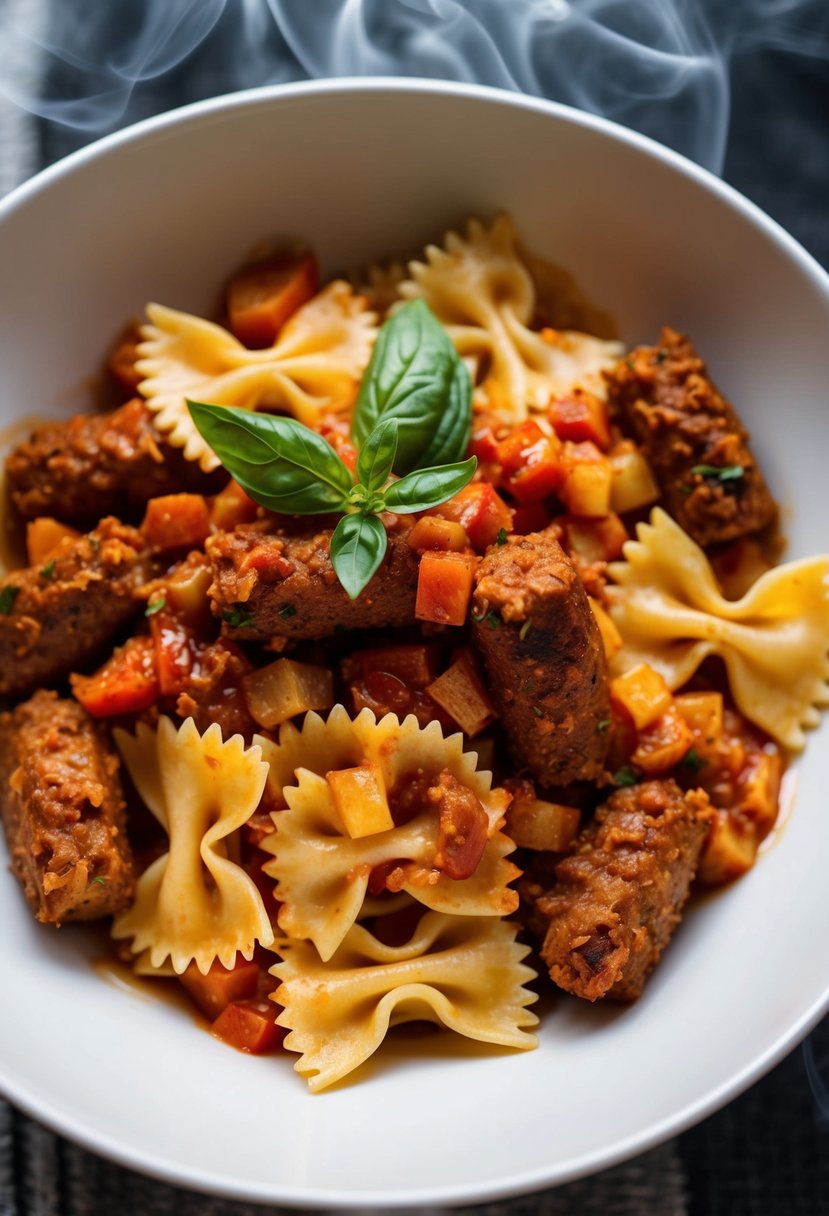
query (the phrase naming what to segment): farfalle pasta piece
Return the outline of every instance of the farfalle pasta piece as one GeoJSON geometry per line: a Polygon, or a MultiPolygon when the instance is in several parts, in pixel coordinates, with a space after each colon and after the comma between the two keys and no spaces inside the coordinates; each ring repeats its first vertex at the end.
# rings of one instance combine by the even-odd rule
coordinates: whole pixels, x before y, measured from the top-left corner
{"type": "Polygon", "coordinates": [[[249,351],[226,329],[208,320],[153,303],[147,305],[148,324],[143,326],[136,367],[143,379],[138,388],[155,416],[155,424],[173,446],[182,447],[187,460],[198,461],[205,472],[217,467],[219,462],[194,425],[186,404],[186,398],[252,410],[271,406],[286,411],[308,426],[317,424],[322,411],[349,404],[370,357],[376,333],[376,317],[344,281],[333,282],[301,308],[284,324],[273,347],[249,351]]]}
{"type": "Polygon", "coordinates": [[[529,329],[535,311],[536,295],[532,277],[516,251],[511,219],[502,213],[488,229],[477,220],[470,220],[465,238],[453,232],[446,234],[444,249],[430,244],[425,251],[426,262],[410,262],[411,278],[400,284],[399,294],[406,299],[423,298],[448,331],[461,357],[474,357],[486,371],[483,383],[476,390],[476,399],[512,425],[522,421],[530,411],[546,411],[552,397],[563,395],[578,384],[604,397],[602,371],[611,367],[622,352],[621,344],[574,331],[545,330],[541,333],[529,329]]]}
{"type": "Polygon", "coordinates": [[[256,944],[271,945],[273,929],[256,885],[237,862],[237,831],[257,808],[268,777],[259,747],[246,748],[240,734],[224,742],[217,723],[200,736],[192,717],[177,730],[170,718],[161,717],[156,731],[139,722],[135,735],[116,729],[115,740],[139,795],[169,835],[169,851],[152,863],[139,879],[134,904],[113,923],[112,936],[129,940],[143,970],[163,968],[168,958],[176,974],[181,974],[192,960],[204,974],[215,959],[231,968],[238,952],[249,960],[256,944]]]}
{"type": "Polygon", "coordinates": [[[523,985],[535,978],[535,972],[522,962],[530,948],[516,942],[517,924],[492,918],[451,916],[427,911],[407,943],[396,947],[384,945],[362,926],[353,926],[328,964],[320,960],[311,943],[281,938],[276,947],[284,958],[270,971],[281,983],[272,998],[284,1008],[276,1020],[279,1025],[290,1029],[283,1046],[301,1054],[294,1069],[308,1079],[309,1090],[316,1092],[336,1082],[358,1067],[379,1047],[390,1027],[414,1020],[433,1021],[474,1040],[525,1050],[536,1046],[537,1038],[526,1029],[537,1024],[538,1018],[526,1008],[538,998],[523,985]]]}
{"type": "Polygon", "coordinates": [[[336,706],[325,722],[316,714],[307,714],[302,731],[289,724],[282,728],[277,745],[261,739],[263,756],[269,763],[274,796],[281,795],[288,807],[275,815],[277,831],[262,842],[262,847],[276,856],[264,868],[277,882],[275,896],[281,903],[279,926],[292,937],[310,939],[324,960],[330,959],[362,912],[372,869],[385,863],[400,863],[396,886],[430,909],[456,915],[503,916],[515,910],[519,896],[507,885],[520,873],[506,858],[515,845],[500,831],[510,796],[504,790],[491,788],[491,774],[476,771],[476,755],[463,752],[460,733],[445,739],[437,722],[422,729],[413,715],[400,722],[395,715],[386,715],[379,723],[367,708],[352,721],[342,706],[336,706]],[[489,819],[488,838],[480,861],[470,878],[452,879],[434,867],[439,821],[432,806],[424,806],[404,825],[356,839],[347,836],[324,775],[329,771],[351,768],[366,762],[379,765],[387,791],[402,778],[421,771],[434,776],[446,769],[476,796],[489,819]]]}
{"type": "Polygon", "coordinates": [[[657,507],[651,514],[650,523],[637,526],[637,539],[624,546],[625,560],[608,567],[617,586],[608,588],[612,614],[625,644],[613,662],[618,673],[645,661],[662,674],[673,689],[684,685],[707,655],[720,654],[727,668],[730,690],[740,711],[787,748],[800,749],[804,744],[803,728],[818,724],[818,707],[829,705],[829,556],[818,556],[782,565],[763,574],[739,601],[724,599],[706,555],[666,513],[657,507]]]}

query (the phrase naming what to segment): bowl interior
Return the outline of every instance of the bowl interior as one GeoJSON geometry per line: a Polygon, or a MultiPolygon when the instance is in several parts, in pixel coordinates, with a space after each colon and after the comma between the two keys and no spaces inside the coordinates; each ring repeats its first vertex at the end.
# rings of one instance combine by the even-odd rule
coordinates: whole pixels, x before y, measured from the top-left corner
{"type": "MultiPolygon", "coordinates": [[[[588,298],[612,312],[626,341],[653,340],[664,323],[689,332],[746,421],[784,515],[792,556],[822,551],[829,496],[821,455],[826,449],[825,386],[829,381],[829,290],[822,272],[767,220],[709,178],[641,140],[549,106],[479,90],[378,83],[288,89],[202,106],[82,153],[0,207],[0,365],[3,369],[0,427],[30,415],[69,414],[89,403],[89,382],[114,335],[152,299],[194,311],[211,309],[224,276],[262,238],[293,234],[312,243],[329,273],[416,251],[467,216],[509,211],[525,245],[572,271],[588,298]]],[[[460,1202],[545,1185],[607,1164],[691,1121],[766,1067],[817,1015],[829,991],[829,938],[813,931],[825,915],[825,883],[819,857],[829,855],[829,825],[820,794],[827,772],[825,731],[819,731],[789,777],[799,787],[792,816],[749,878],[694,907],[639,1005],[621,1013],[561,1000],[547,1002],[539,1051],[520,1057],[429,1038],[391,1045],[363,1070],[359,1081],[311,1098],[283,1058],[264,1062],[240,1057],[196,1031],[178,1011],[107,984],[88,965],[100,948],[85,934],[32,925],[10,878],[0,885],[0,913],[7,927],[0,947],[7,994],[0,1006],[0,1085],[25,1107],[101,1151],[165,1177],[235,1195],[307,1204],[460,1202]]]]}

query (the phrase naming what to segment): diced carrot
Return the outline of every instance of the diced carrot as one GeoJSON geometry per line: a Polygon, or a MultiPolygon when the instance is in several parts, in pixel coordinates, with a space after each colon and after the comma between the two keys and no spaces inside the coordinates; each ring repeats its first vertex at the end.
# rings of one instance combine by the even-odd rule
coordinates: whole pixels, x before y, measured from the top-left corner
{"type": "Polygon", "coordinates": [[[270,729],[305,711],[329,709],[334,704],[333,673],[326,667],[304,663],[289,659],[280,659],[264,667],[256,670],[243,677],[242,684],[245,699],[250,714],[261,726],[270,729]]]}
{"type": "Polygon", "coordinates": [[[608,460],[594,443],[587,441],[576,444],[566,440],[562,456],[562,462],[565,473],[563,484],[559,491],[559,495],[570,513],[577,516],[597,517],[607,515],[610,509],[610,497],[612,478],[612,470],[608,460]]]}
{"type": "Polygon", "coordinates": [[[474,549],[481,554],[490,545],[496,542],[501,531],[508,532],[512,529],[512,511],[489,482],[476,482],[467,486],[451,499],[434,509],[433,515],[459,523],[464,529],[474,549]]]}
{"type": "Polygon", "coordinates": [[[210,522],[215,529],[221,531],[233,531],[238,525],[254,521],[257,516],[258,508],[256,504],[235,480],[231,480],[225,488],[212,498],[210,505],[210,522]]]}
{"type": "Polygon", "coordinates": [[[606,403],[585,389],[575,387],[568,396],[554,400],[550,407],[549,418],[558,437],[563,440],[579,441],[591,441],[604,451],[610,446],[610,428],[606,403]]]}
{"type": "Polygon", "coordinates": [[[484,685],[471,652],[463,649],[446,671],[427,687],[427,692],[454,720],[466,735],[472,737],[479,733],[497,717],[497,713],[484,685]]]}
{"type": "Polygon", "coordinates": [[[601,634],[607,659],[610,660],[622,648],[623,640],[615,623],[601,604],[595,598],[587,597],[601,634]]]}
{"type": "Polygon", "coordinates": [[[560,516],[558,522],[563,530],[563,544],[568,553],[574,553],[588,562],[616,560],[622,556],[623,545],[630,537],[620,517],[612,511],[603,517],[595,519],[588,519],[571,515],[560,516]]]}
{"type": "Polygon", "coordinates": [[[466,622],[477,560],[473,555],[431,551],[422,555],[419,570],[415,614],[417,619],[447,625],[461,626],[466,622]]]}
{"type": "Polygon", "coordinates": [[[188,548],[199,548],[211,532],[210,514],[206,500],[202,495],[181,493],[154,498],[149,501],[140,530],[147,543],[159,552],[188,548]]]}
{"type": "Polygon", "coordinates": [[[518,504],[513,511],[513,520],[512,531],[518,534],[523,535],[544,530],[552,521],[552,513],[544,503],[518,504]]]}
{"type": "Polygon", "coordinates": [[[621,513],[636,510],[655,502],[659,497],[659,489],[649,465],[641,452],[631,440],[622,440],[615,444],[608,454],[612,473],[612,478],[610,495],[612,510],[621,513]]]}
{"type": "Polygon", "coordinates": [[[414,525],[407,537],[407,543],[415,550],[447,550],[462,552],[470,547],[469,538],[464,528],[459,523],[432,515],[424,515],[414,525]]]}
{"type": "Polygon", "coordinates": [[[672,703],[657,719],[639,731],[636,747],[631,758],[631,763],[648,775],[652,775],[663,772],[679,763],[692,747],[694,739],[690,727],[672,703]]]}
{"type": "Polygon", "coordinates": [[[274,1023],[279,1009],[265,998],[239,1001],[232,1001],[212,1024],[211,1031],[215,1037],[243,1052],[256,1055],[266,1054],[279,1048],[286,1032],[274,1023]]]}
{"type": "Polygon", "coordinates": [[[229,282],[226,295],[229,326],[234,335],[249,348],[256,349],[272,345],[285,321],[317,293],[319,282],[318,266],[313,254],[285,251],[243,267],[229,282]]]}
{"type": "Polygon", "coordinates": [[[138,372],[135,365],[138,358],[138,347],[141,337],[138,324],[131,324],[118,340],[107,360],[107,369],[121,389],[129,395],[134,395],[143,378],[142,374],[138,372]]]}
{"type": "Polygon", "coordinates": [[[26,545],[29,564],[33,566],[42,564],[50,559],[65,540],[72,541],[80,536],[79,532],[50,517],[39,517],[27,524],[26,533],[26,545]]]}
{"type": "Polygon", "coordinates": [[[172,613],[162,609],[150,617],[151,636],[155,647],[155,663],[160,695],[165,696],[177,696],[186,689],[193,668],[197,649],[193,636],[172,613]]]}
{"type": "Polygon", "coordinates": [[[329,771],[326,777],[337,811],[351,839],[357,839],[392,829],[394,826],[382,771],[379,765],[373,762],[366,762],[353,768],[329,771]]]}
{"type": "Polygon", "coordinates": [[[643,729],[662,715],[671,704],[672,694],[663,676],[647,664],[642,663],[621,676],[617,677],[610,682],[610,695],[613,706],[627,715],[638,731],[643,729]]]}
{"type": "Polygon", "coordinates": [[[154,704],[159,694],[159,685],[155,665],[155,648],[151,637],[131,638],[123,647],[116,650],[110,659],[93,676],[71,675],[70,681],[75,698],[94,717],[100,718],[140,712],[154,704]]]}
{"type": "Polygon", "coordinates": [[[559,490],[564,477],[561,443],[556,435],[547,435],[534,420],[522,424],[497,445],[498,459],[504,474],[504,486],[519,503],[532,503],[541,501],[559,490]]]}
{"type": "Polygon", "coordinates": [[[245,961],[240,954],[234,967],[228,970],[217,961],[212,963],[206,975],[202,974],[195,962],[191,962],[178,979],[198,1008],[212,1021],[218,1017],[231,1002],[255,996],[258,988],[260,968],[255,961],[245,961]]]}

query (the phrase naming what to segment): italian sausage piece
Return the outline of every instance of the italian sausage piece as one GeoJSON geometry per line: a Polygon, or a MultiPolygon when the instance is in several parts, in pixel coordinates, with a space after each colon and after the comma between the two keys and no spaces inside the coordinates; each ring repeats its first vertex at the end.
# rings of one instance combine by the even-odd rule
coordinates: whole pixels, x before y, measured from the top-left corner
{"type": "Polygon", "coordinates": [[[196,463],[185,460],[180,450],[168,444],[154,426],[151,412],[140,398],[135,398],[113,413],[81,415],[66,422],[50,422],[36,429],[28,441],[15,448],[7,459],[6,471],[11,500],[24,520],[46,515],[74,525],[92,525],[105,515],[116,514],[122,519],[139,520],[150,498],[185,491],[208,494],[217,492],[228,479],[224,469],[205,475],[196,463]]]}
{"type": "Polygon", "coordinates": [[[473,640],[484,661],[490,690],[504,723],[513,757],[521,768],[528,770],[543,787],[599,778],[603,770],[607,747],[607,731],[600,726],[610,715],[604,646],[579,576],[550,531],[522,536],[510,536],[506,544],[491,546],[479,565],[473,597],[473,640]]]}
{"type": "Polygon", "coordinates": [[[265,530],[269,525],[247,524],[230,533],[217,533],[205,543],[213,574],[210,594],[214,614],[224,619],[223,631],[236,639],[262,641],[274,638],[297,639],[321,639],[343,630],[402,626],[414,623],[419,558],[405,540],[409,523],[402,523],[399,529],[389,530],[387,555],[363,593],[352,602],[336,577],[329,555],[331,528],[296,535],[265,530]]]}
{"type": "Polygon", "coordinates": [[[766,527],[775,518],[776,506],[749,446],[749,436],[732,405],[720,394],[708,374],[706,365],[686,336],[665,328],[659,346],[638,348],[607,374],[609,402],[619,409],[657,477],[666,509],[698,544],[704,547],[736,539],[766,527]]]}
{"type": "Polygon", "coordinates": [[[62,543],[47,565],[12,572],[0,585],[0,696],[23,697],[41,686],[54,684],[99,654],[141,607],[134,594],[148,575],[142,539],[136,530],[108,517],[88,535],[62,543]]]}
{"type": "Polygon", "coordinates": [[[40,691],[27,702],[0,717],[0,807],[15,874],[38,921],[49,923],[91,919],[117,913],[129,904],[134,894],[133,862],[127,837],[118,759],[102,731],[75,701],[59,699],[54,692],[40,691]]]}
{"type": "Polygon", "coordinates": [[[575,995],[593,1001],[602,997],[626,1003],[637,999],[679,922],[709,826],[711,809],[707,794],[700,790],[683,793],[674,781],[653,781],[615,792],[580,835],[574,853],[557,864],[555,886],[535,903],[535,920],[548,923],[541,954],[556,985],[575,995]]]}

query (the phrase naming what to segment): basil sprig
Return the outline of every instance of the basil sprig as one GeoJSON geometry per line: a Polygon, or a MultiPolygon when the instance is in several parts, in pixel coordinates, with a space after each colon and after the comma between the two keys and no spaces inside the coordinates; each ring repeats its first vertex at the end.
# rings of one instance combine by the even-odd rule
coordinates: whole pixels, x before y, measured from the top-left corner
{"type": "Polygon", "coordinates": [[[386,510],[404,515],[430,509],[456,494],[472,479],[477,463],[474,457],[463,461],[471,430],[471,381],[448,336],[422,301],[405,305],[380,331],[374,353],[361,383],[351,433],[359,448],[355,477],[323,436],[291,418],[189,401],[193,422],[226,469],[255,501],[278,514],[305,515],[343,513],[330,539],[330,557],[337,577],[351,599],[356,599],[371,580],[387,551],[387,534],[379,515],[386,510]]]}

